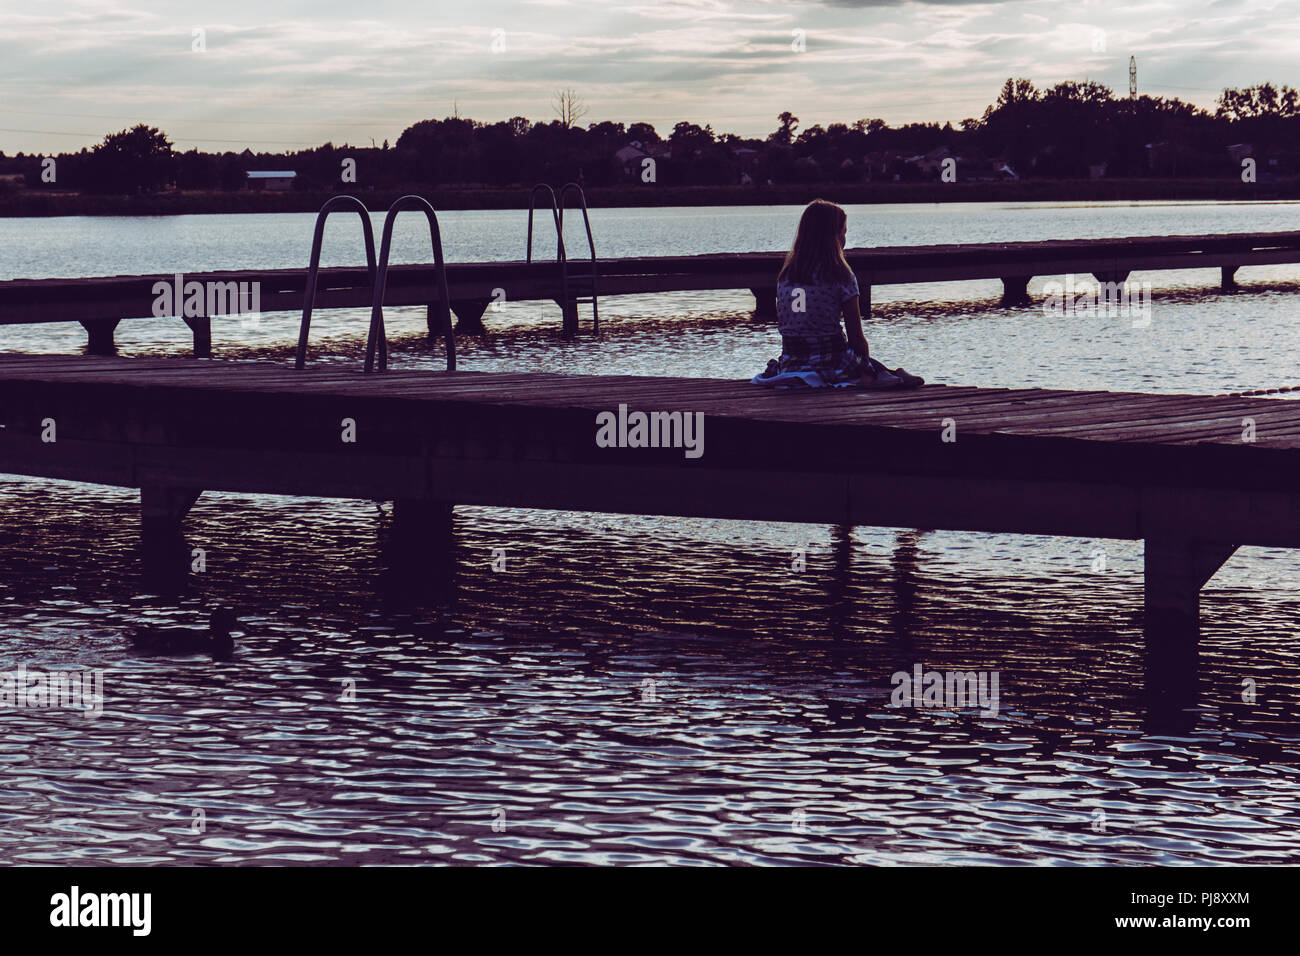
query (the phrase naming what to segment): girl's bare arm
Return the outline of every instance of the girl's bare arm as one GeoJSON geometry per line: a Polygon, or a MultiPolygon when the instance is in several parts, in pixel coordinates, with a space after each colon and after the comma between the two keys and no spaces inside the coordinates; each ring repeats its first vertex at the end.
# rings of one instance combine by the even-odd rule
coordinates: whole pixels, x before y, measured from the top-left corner
{"type": "Polygon", "coordinates": [[[860,309],[860,296],[854,296],[845,302],[842,307],[847,341],[849,346],[864,359],[869,357],[868,344],[863,330],[860,309]]]}

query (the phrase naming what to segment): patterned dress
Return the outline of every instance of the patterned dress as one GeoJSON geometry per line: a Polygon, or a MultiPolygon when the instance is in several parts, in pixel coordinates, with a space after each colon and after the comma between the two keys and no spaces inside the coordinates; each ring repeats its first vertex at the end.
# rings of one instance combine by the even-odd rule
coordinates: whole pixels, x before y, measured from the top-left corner
{"type": "Polygon", "coordinates": [[[823,280],[812,283],[793,283],[782,279],[777,288],[778,325],[782,338],[782,356],[770,364],[765,376],[789,372],[815,372],[829,385],[856,380],[869,368],[866,359],[849,347],[841,321],[844,302],[860,294],[857,277],[850,274],[849,281],[823,280]]]}

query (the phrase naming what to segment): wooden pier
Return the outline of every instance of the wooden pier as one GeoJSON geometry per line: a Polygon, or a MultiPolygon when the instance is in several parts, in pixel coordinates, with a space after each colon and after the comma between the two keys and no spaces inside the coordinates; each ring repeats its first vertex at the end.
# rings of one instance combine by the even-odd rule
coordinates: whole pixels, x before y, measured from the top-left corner
{"type": "MultiPolygon", "coordinates": [[[[1233,291],[1240,267],[1300,262],[1300,231],[1285,232],[852,249],[846,254],[861,283],[866,307],[872,286],[984,279],[1002,280],[1004,304],[1027,304],[1029,279],[1041,275],[1093,274],[1102,282],[1122,282],[1132,271],[1218,269],[1220,288],[1233,291]]],[[[20,279],[0,282],[0,325],[75,320],[86,328],[92,353],[109,354],[113,350],[115,330],[120,321],[152,316],[158,283],[174,284],[174,274],[67,279],[20,279]]],[[[775,311],[775,279],[783,253],[735,254],[598,259],[596,265],[601,296],[696,290],[751,290],[760,316],[770,316],[775,311]]],[[[448,293],[461,335],[484,332],[483,318],[492,301],[561,300],[561,281],[555,262],[449,262],[447,269],[448,293]]],[[[185,272],[183,280],[215,287],[258,282],[261,312],[302,310],[308,269],[185,272]]],[[[433,266],[399,264],[389,271],[385,301],[389,305],[428,305],[430,336],[441,335],[434,306],[441,298],[433,266]]],[[[321,269],[315,308],[369,308],[372,300],[371,278],[365,267],[321,269]]],[[[206,358],[211,352],[213,318],[222,314],[210,309],[205,314],[178,318],[192,328],[195,354],[206,358]]],[[[563,308],[565,330],[576,331],[577,310],[563,308]]]]}
{"type": "Polygon", "coordinates": [[[1239,545],[1300,547],[1300,402],[1264,398],[929,386],[914,392],[773,392],[735,380],[421,371],[370,374],[332,367],[300,370],[268,364],[72,356],[0,355],[0,472],[140,488],[146,553],[161,562],[182,559],[181,521],[203,490],[395,500],[398,529],[425,548],[445,546],[456,504],[1146,540],[1146,630],[1151,688],[1173,701],[1195,682],[1199,590],[1239,545]],[[597,414],[629,410],[703,413],[703,454],[692,459],[679,447],[598,447],[597,414]]]}

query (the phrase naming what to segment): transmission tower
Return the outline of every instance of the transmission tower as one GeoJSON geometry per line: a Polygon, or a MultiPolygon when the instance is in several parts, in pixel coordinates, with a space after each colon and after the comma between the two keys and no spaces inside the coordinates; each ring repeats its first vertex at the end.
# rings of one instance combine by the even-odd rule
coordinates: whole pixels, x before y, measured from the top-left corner
{"type": "Polygon", "coordinates": [[[1135,56],[1131,56],[1129,67],[1129,94],[1131,99],[1137,98],[1137,69],[1135,56]]]}

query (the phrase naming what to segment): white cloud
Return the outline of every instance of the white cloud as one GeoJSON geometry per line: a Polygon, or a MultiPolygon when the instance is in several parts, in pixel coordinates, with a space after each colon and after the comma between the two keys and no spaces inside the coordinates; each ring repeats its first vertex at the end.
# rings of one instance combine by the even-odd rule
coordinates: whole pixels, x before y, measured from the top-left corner
{"type": "Polygon", "coordinates": [[[719,0],[668,0],[625,6],[614,0],[484,0],[455,8],[409,0],[325,0],[300,6],[301,17],[259,0],[225,0],[220,6],[196,0],[55,0],[20,12],[0,11],[0,150],[76,148],[137,119],[163,125],[181,146],[204,141],[303,143],[394,138],[413,121],[452,112],[492,121],[514,115],[549,119],[553,89],[573,86],[590,105],[589,120],[711,123],[718,130],[760,135],[774,129],[776,113],[789,108],[810,125],[879,115],[892,122],[958,120],[982,112],[1008,75],[1029,76],[1041,87],[1066,79],[1093,79],[1126,90],[1128,56],[1138,55],[1140,88],[1211,105],[1221,86],[1262,82],[1299,84],[1300,25],[1280,5],[1262,0],[1104,0],[1067,6],[1051,0],[996,3],[719,0]],[[191,29],[207,30],[207,51],[191,53],[191,29]],[[806,30],[807,52],[792,51],[789,30],[806,30]],[[491,52],[492,29],[506,30],[506,53],[491,52]],[[1093,30],[1106,30],[1106,52],[1092,50],[1093,30]],[[46,134],[5,132],[3,128],[44,129],[46,134]]]}

